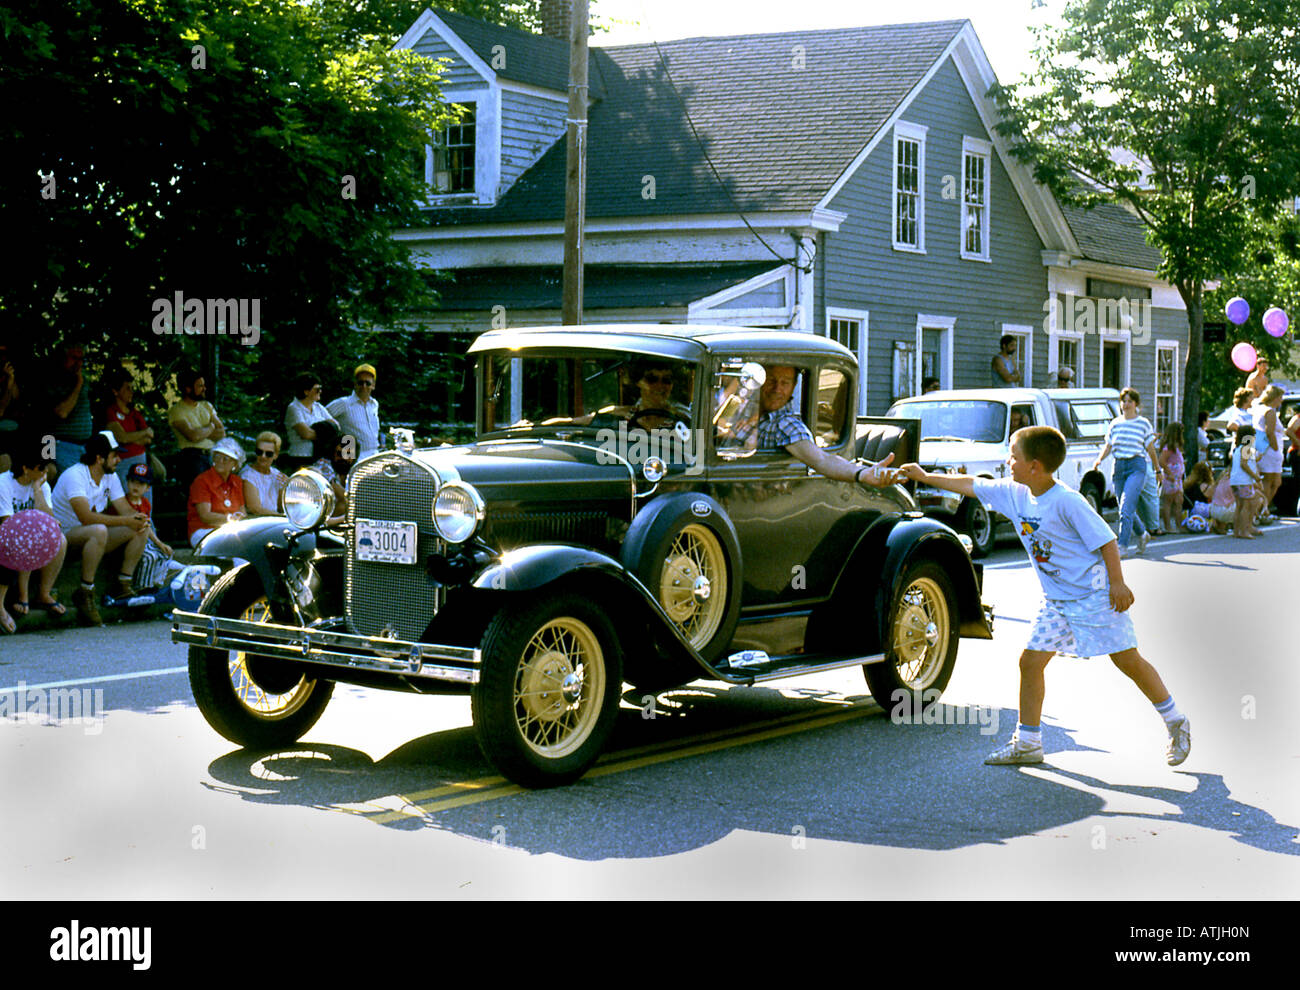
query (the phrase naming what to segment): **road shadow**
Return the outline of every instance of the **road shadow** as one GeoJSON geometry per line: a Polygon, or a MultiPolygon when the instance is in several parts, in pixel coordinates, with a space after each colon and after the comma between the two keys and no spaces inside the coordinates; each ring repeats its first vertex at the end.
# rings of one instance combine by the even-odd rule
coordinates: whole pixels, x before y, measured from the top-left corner
{"type": "MultiPolygon", "coordinates": [[[[251,802],[357,813],[383,827],[405,830],[434,829],[529,851],[592,860],[665,856],[701,848],[740,830],[903,849],[956,850],[1056,830],[1104,812],[1105,799],[1043,775],[981,763],[1015,723],[1015,711],[936,705],[926,724],[897,724],[865,695],[848,698],[814,690],[783,692],[764,688],[726,690],[695,686],[658,696],[650,718],[645,701],[622,709],[607,755],[585,778],[564,788],[524,792],[500,779],[478,750],[472,728],[460,728],[415,738],[377,761],[356,749],[305,741],[272,753],[230,752],[211,763],[212,787],[251,802]]],[[[1278,823],[1260,809],[1229,800],[1222,776],[1197,773],[1198,787],[1192,794],[1160,787],[1136,788],[1113,785],[1051,767],[1055,753],[1093,750],[1074,741],[1071,730],[1047,724],[1043,731],[1050,769],[1090,786],[1153,797],[1180,806],[1179,816],[1153,816],[1217,830],[1261,850],[1294,854],[1295,828],[1278,823]]]]}

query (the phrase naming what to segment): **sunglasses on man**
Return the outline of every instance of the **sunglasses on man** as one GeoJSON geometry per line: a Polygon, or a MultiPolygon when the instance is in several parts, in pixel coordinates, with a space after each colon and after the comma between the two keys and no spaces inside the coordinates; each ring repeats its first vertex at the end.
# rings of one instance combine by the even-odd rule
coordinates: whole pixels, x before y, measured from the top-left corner
{"type": "Polygon", "coordinates": [[[659,373],[647,373],[643,375],[643,380],[652,385],[659,384],[672,384],[673,378],[672,373],[657,374],[659,373]]]}

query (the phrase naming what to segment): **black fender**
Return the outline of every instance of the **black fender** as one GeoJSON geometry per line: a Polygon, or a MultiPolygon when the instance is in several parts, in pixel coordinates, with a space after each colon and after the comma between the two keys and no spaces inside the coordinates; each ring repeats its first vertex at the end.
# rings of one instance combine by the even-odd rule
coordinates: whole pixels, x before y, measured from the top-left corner
{"type": "Polygon", "coordinates": [[[322,554],[342,554],[346,546],[340,538],[327,533],[299,530],[281,516],[261,516],[223,525],[204,538],[196,552],[198,558],[230,561],[237,558],[247,561],[257,574],[268,597],[273,603],[282,599],[282,575],[289,559],[312,559],[320,549],[322,554]]]}
{"type": "Polygon", "coordinates": [[[981,602],[982,568],[971,560],[954,531],[940,521],[915,513],[882,515],[860,538],[840,575],[832,595],[839,618],[843,621],[844,609],[858,610],[866,599],[874,607],[874,622],[857,632],[875,638],[872,643],[858,643],[864,653],[879,650],[889,641],[888,623],[892,604],[900,592],[904,571],[912,561],[919,558],[936,561],[943,568],[952,582],[957,599],[959,632],[962,637],[992,639],[981,602]]]}
{"type": "Polygon", "coordinates": [[[625,654],[625,678],[631,683],[677,685],[705,675],[716,679],[718,673],[686,642],[652,593],[622,563],[598,551],[568,544],[538,544],[507,551],[478,573],[469,585],[475,595],[539,591],[545,588],[578,590],[604,603],[620,632],[625,654]],[[645,630],[645,636],[626,636],[627,629],[645,630]]]}
{"type": "Polygon", "coordinates": [[[623,541],[620,558],[624,567],[644,582],[646,556],[670,536],[673,527],[684,521],[699,524],[707,528],[718,538],[726,558],[728,573],[727,589],[728,597],[722,620],[714,636],[705,648],[706,659],[716,660],[732,640],[739,617],[743,585],[743,564],[738,535],[726,512],[716,500],[706,494],[690,492],[678,492],[655,500],[638,513],[633,520],[623,541]]]}

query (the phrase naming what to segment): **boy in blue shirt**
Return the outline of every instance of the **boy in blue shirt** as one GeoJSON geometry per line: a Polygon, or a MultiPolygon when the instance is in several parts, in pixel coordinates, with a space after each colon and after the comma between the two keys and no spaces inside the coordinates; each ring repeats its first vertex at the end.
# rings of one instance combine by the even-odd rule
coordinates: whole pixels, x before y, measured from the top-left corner
{"type": "Polygon", "coordinates": [[[903,466],[902,474],[919,483],[977,498],[1011,520],[1032,561],[1043,588],[1044,601],[1020,660],[1019,724],[1011,740],[983,761],[992,765],[1042,763],[1041,724],[1045,666],[1057,652],[1084,657],[1109,654],[1114,664],[1140,688],[1164,719],[1170,736],[1166,755],[1169,766],[1182,764],[1190,750],[1190,722],[1178,709],[1155,668],[1138,654],[1134,627],[1127,612],[1135,597],[1124,583],[1116,536],[1080,493],[1057,483],[1053,475],[1066,458],[1065,438],[1052,427],[1036,426],[1018,430],[1012,437],[1009,478],[994,480],[947,474],[930,474],[914,463],[903,466]]]}

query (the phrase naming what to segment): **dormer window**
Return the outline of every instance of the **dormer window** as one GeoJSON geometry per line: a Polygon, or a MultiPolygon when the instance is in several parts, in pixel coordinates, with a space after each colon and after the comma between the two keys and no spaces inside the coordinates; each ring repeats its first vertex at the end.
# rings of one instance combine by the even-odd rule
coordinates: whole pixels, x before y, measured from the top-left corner
{"type": "Polygon", "coordinates": [[[435,136],[435,143],[432,147],[432,187],[434,192],[440,194],[471,193],[475,192],[475,113],[474,104],[462,104],[464,111],[459,121],[449,125],[435,136]]]}

